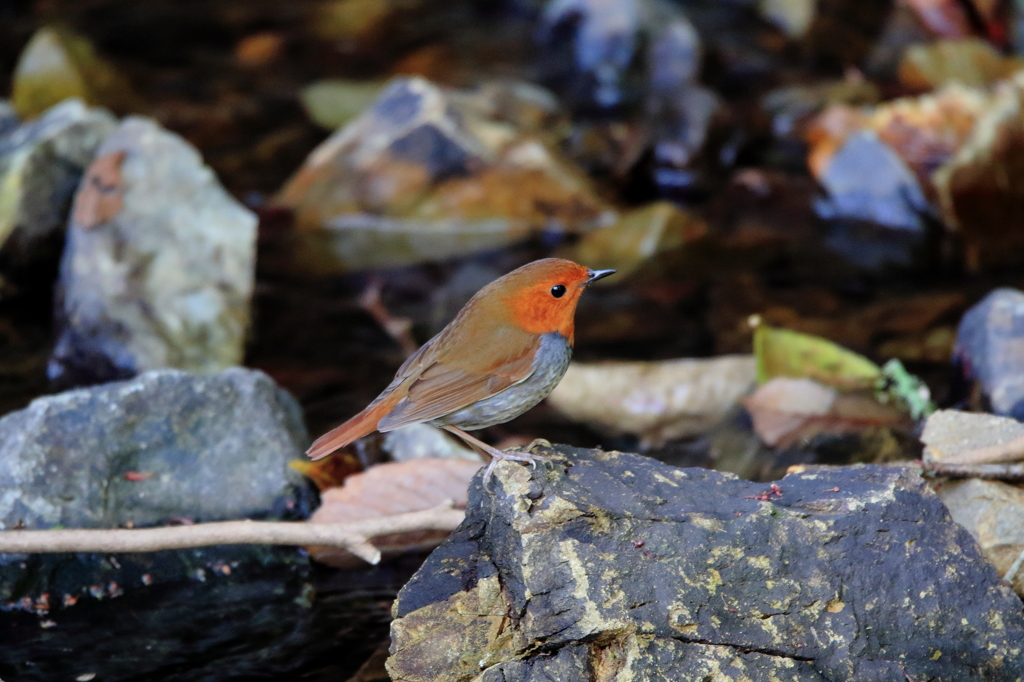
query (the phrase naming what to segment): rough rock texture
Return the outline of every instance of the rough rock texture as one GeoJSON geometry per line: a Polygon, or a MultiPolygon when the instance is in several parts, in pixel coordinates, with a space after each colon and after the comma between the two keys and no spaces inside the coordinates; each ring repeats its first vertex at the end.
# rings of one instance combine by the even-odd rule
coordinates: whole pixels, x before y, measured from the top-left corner
{"type": "Polygon", "coordinates": [[[1010,581],[1018,595],[1024,594],[1024,573],[1021,569],[1021,557],[1024,550],[1024,489],[998,481],[970,479],[961,481],[946,481],[936,490],[955,521],[967,529],[977,541],[985,555],[1000,574],[1010,581]]]}
{"type": "MultiPolygon", "coordinates": [[[[542,229],[578,231],[611,221],[615,216],[593,188],[589,179],[538,137],[514,113],[524,107],[502,106],[500,94],[484,87],[478,92],[445,90],[423,78],[394,78],[371,107],[323,142],[284,187],[275,202],[295,212],[295,259],[305,271],[338,272],[352,269],[385,267],[446,258],[509,244],[542,229]]],[[[523,88],[501,88],[506,99],[521,100],[529,96],[523,88]]]]}
{"type": "Polygon", "coordinates": [[[260,371],[232,368],[214,376],[199,377],[176,371],[149,372],[133,380],[39,398],[28,407],[0,418],[0,529],[22,526],[29,528],[122,526],[130,521],[139,526],[162,523],[175,516],[208,521],[272,514],[295,504],[297,490],[304,487],[300,475],[288,467],[288,461],[301,456],[308,439],[297,402],[260,371]]]}
{"type": "Polygon", "coordinates": [[[116,128],[116,119],[105,110],[88,108],[79,100],[68,100],[48,110],[45,114],[4,134],[7,119],[0,106],[0,241],[5,253],[24,257],[44,238],[62,231],[74,192],[85,169],[91,162],[96,151],[106,136],[116,128]]]}
{"type": "Polygon", "coordinates": [[[62,329],[48,368],[50,378],[65,386],[129,377],[143,371],[169,367],[204,373],[215,372],[241,363],[249,321],[255,257],[256,216],[235,201],[223,188],[192,146],[147,118],[129,117],[102,144],[76,195],[59,282],[58,320],[62,329]]]}
{"type": "Polygon", "coordinates": [[[773,488],[709,470],[673,468],[638,455],[562,448],[552,468],[500,464],[488,495],[474,481],[465,523],[429,559],[401,593],[393,609],[391,676],[394,681],[647,680],[659,679],[837,680],[1016,680],[1024,677],[1024,615],[1021,603],[980,554],[978,546],[916,474],[904,469],[862,466],[789,475],[773,488]]]}
{"type": "Polygon", "coordinates": [[[966,379],[976,382],[990,404],[992,412],[1020,419],[1024,418],[1024,310],[1024,292],[1009,288],[1001,288],[993,291],[966,313],[960,321],[953,360],[961,367],[966,379]]]}
{"type": "Polygon", "coordinates": [[[1024,435],[1024,424],[1014,419],[983,413],[967,412],[949,409],[937,411],[929,416],[920,437],[921,442],[925,445],[924,458],[928,461],[944,461],[952,459],[968,451],[1006,443],[1024,435]]]}

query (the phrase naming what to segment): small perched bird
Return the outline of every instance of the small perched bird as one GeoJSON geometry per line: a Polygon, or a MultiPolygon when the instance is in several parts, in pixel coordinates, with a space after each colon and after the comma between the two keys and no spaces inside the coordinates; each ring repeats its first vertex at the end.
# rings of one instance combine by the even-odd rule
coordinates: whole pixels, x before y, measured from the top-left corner
{"type": "Polygon", "coordinates": [[[525,452],[507,454],[466,433],[511,420],[538,404],[556,387],[568,368],[574,339],[574,315],[579,298],[588,284],[616,272],[612,270],[591,270],[567,260],[548,258],[529,263],[483,287],[442,331],[416,351],[400,367],[390,385],[364,410],[315,441],[306,453],[316,460],[374,431],[386,432],[408,425],[424,422],[443,428],[492,458],[484,477],[485,485],[497,461],[504,459],[534,463],[545,458],[525,452]]]}

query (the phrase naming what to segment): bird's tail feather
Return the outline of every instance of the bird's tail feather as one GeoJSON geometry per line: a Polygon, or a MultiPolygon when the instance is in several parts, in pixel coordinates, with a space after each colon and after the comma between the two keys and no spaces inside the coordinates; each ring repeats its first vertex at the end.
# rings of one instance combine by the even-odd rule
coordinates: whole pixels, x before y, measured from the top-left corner
{"type": "Polygon", "coordinates": [[[318,438],[305,453],[313,460],[322,459],[342,447],[377,430],[378,423],[394,406],[398,401],[398,396],[392,395],[374,403],[344,423],[318,438]]]}

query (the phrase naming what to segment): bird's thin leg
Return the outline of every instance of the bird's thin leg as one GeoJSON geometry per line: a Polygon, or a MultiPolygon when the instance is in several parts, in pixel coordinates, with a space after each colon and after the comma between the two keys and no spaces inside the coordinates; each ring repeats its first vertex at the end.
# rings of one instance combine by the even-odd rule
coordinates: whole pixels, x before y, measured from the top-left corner
{"type": "Polygon", "coordinates": [[[486,488],[496,463],[502,459],[528,463],[535,469],[537,461],[549,461],[550,458],[530,453],[513,454],[502,451],[472,436],[461,429],[452,425],[443,425],[444,429],[461,439],[471,447],[476,450],[491,457],[491,460],[484,474],[483,483],[486,488]]]}

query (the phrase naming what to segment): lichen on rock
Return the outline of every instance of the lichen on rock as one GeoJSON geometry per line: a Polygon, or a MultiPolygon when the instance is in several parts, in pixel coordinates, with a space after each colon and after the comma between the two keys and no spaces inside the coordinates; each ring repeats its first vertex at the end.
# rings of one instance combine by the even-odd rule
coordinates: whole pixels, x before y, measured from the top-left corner
{"type": "Polygon", "coordinates": [[[1019,600],[988,564],[967,532],[951,521],[943,505],[912,470],[862,466],[793,474],[771,486],[701,469],[676,469],[637,455],[559,447],[547,452],[556,462],[533,472],[520,465],[500,464],[488,494],[474,481],[465,523],[428,560],[395,601],[389,673],[395,681],[485,682],[682,679],[817,680],[893,680],[917,679],[1010,680],[1024,676],[1024,617],[1019,600]]]}

